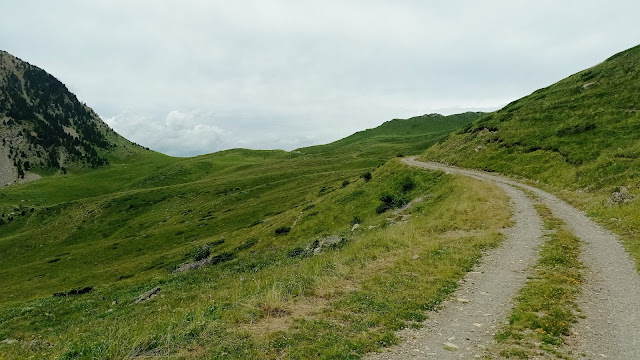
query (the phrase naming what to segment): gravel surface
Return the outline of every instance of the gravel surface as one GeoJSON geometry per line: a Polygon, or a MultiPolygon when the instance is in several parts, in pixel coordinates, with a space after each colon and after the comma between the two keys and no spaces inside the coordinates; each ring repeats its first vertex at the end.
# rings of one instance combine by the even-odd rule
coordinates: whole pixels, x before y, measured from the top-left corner
{"type": "Polygon", "coordinates": [[[503,183],[496,183],[511,199],[514,212],[513,219],[515,225],[506,232],[506,239],[500,247],[487,252],[480,264],[469,273],[449,300],[445,301],[437,311],[431,312],[422,329],[405,329],[398,334],[403,341],[399,345],[392,347],[381,353],[371,354],[368,359],[404,359],[409,358],[452,359],[481,357],[485,349],[494,342],[494,336],[506,320],[513,306],[511,301],[521,287],[525,284],[527,272],[535,262],[538,253],[537,249],[542,241],[542,222],[530,200],[523,192],[503,183]]]}
{"type": "MultiPolygon", "coordinates": [[[[640,359],[640,277],[636,271],[635,263],[625,251],[615,235],[594,223],[581,212],[553,195],[531,186],[519,183],[505,177],[483,172],[456,168],[435,163],[427,163],[416,161],[413,157],[402,160],[409,165],[466,175],[482,180],[495,182],[504,186],[515,186],[533,192],[550,208],[554,216],[564,221],[577,237],[583,241],[582,260],[587,267],[582,295],[579,302],[584,317],[574,328],[574,334],[568,338],[568,346],[578,357],[586,359],[640,359]]],[[[408,350],[406,344],[390,349],[391,353],[378,354],[379,358],[407,358],[406,354],[421,346],[419,350],[432,346],[433,340],[440,333],[453,333],[455,321],[451,323],[434,323],[438,316],[448,316],[445,314],[438,314],[427,320],[425,329],[418,330],[426,340],[413,341],[414,347],[408,350]],[[405,356],[394,355],[399,351],[404,351],[405,356]]],[[[519,209],[531,206],[529,200],[514,195],[513,191],[506,187],[505,191],[510,195],[513,202],[517,221],[522,214],[518,215],[519,209]]],[[[468,358],[468,355],[454,349],[446,357],[435,355],[430,356],[439,359],[454,358],[468,358]]],[[[442,313],[458,311],[460,318],[464,312],[449,304],[443,308],[442,313]]],[[[509,266],[509,257],[498,257],[502,261],[498,267],[509,266]]],[[[535,213],[526,216],[531,218],[522,221],[530,221],[539,222],[539,216],[535,213]]],[[[486,276],[504,276],[499,270],[495,273],[489,273],[487,268],[486,276]]],[[[508,247],[514,241],[511,235],[502,248],[508,247]]],[[[496,299],[497,302],[504,303],[506,299],[496,299]]],[[[517,223],[513,230],[519,228],[517,223]]]]}

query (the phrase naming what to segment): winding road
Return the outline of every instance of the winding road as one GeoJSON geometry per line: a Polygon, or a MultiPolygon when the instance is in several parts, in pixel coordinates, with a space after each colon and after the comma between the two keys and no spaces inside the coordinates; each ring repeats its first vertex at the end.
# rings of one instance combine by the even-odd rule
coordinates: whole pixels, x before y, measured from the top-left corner
{"type": "Polygon", "coordinates": [[[535,194],[552,212],[554,216],[564,221],[572,232],[583,241],[581,259],[586,266],[583,291],[579,303],[583,317],[574,328],[574,333],[567,341],[572,353],[583,359],[640,359],[640,277],[636,271],[635,263],[622,247],[616,236],[594,223],[578,210],[551,194],[536,188],[495,174],[418,161],[414,158],[407,158],[402,161],[411,166],[454,173],[493,183],[503,189],[510,198],[513,208],[514,227],[509,229],[501,246],[488,252],[477,267],[465,277],[458,289],[438,310],[431,313],[421,329],[406,329],[399,332],[402,343],[379,353],[371,354],[367,359],[457,359],[480,358],[486,355],[485,350],[494,343],[494,335],[507,320],[517,293],[525,284],[527,275],[537,260],[539,247],[542,243],[542,221],[523,189],[535,194]]]}

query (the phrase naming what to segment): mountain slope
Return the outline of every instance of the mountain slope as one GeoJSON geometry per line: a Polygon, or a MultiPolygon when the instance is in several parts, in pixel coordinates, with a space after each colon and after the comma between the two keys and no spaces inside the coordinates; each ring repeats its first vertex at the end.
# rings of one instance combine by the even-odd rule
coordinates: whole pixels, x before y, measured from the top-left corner
{"type": "Polygon", "coordinates": [[[450,163],[464,167],[477,168],[525,177],[559,194],[586,210],[589,214],[621,235],[627,247],[640,263],[640,195],[640,45],[612,56],[601,63],[515,101],[498,111],[488,114],[427,150],[421,159],[450,163]]]}
{"type": "Polygon", "coordinates": [[[298,149],[302,154],[322,154],[326,156],[348,154],[363,157],[385,157],[391,155],[404,154],[418,154],[433,144],[442,137],[457,129],[470,123],[484,114],[479,112],[468,112],[446,116],[438,114],[428,114],[407,119],[396,119],[388,121],[377,127],[361,131],[329,144],[309,147],[298,149]]]}
{"type": "Polygon", "coordinates": [[[110,129],[94,111],[81,102],[58,80],[43,70],[19,59],[4,51],[0,51],[0,135],[2,142],[0,149],[0,186],[23,178],[29,170],[54,170],[78,167],[98,167],[109,163],[107,153],[121,146],[134,148],[131,144],[110,129]]]}
{"type": "Polygon", "coordinates": [[[538,179],[554,185],[576,188],[598,189],[606,186],[625,185],[626,179],[633,179],[631,185],[638,185],[638,160],[640,153],[640,45],[613,56],[597,66],[587,69],[511,103],[499,111],[487,115],[429,150],[425,157],[455,163],[462,166],[477,167],[538,179]]]}

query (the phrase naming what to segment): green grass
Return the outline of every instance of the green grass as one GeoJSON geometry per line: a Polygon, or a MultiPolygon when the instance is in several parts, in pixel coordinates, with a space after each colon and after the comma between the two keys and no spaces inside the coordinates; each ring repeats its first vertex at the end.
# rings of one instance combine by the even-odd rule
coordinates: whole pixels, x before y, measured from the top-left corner
{"type": "Polygon", "coordinates": [[[640,67],[636,66],[640,58],[640,45],[614,56],[599,64],[513,102],[497,112],[488,114],[428,149],[421,158],[451,163],[461,166],[495,171],[531,180],[539,186],[556,193],[583,209],[601,223],[608,226],[622,237],[627,248],[636,258],[640,267],[640,201],[612,205],[608,203],[612,192],[620,186],[627,186],[631,194],[640,196],[640,67]]]}
{"type": "Polygon", "coordinates": [[[393,331],[422,319],[424,311],[446,294],[485,248],[499,241],[498,229],[506,223],[505,200],[493,188],[481,189],[494,196],[465,194],[466,181],[410,168],[393,159],[400,153],[415,153],[414,144],[401,138],[412,129],[428,144],[474,118],[469,115],[457,117],[397,120],[369,132],[379,140],[369,141],[366,135],[342,148],[327,144],[327,151],[256,151],[237,149],[182,160],[143,150],[112,154],[110,166],[95,170],[70,168],[68,174],[49,174],[39,181],[0,190],[0,210],[5,216],[0,228],[0,339],[18,340],[16,344],[0,343],[0,353],[10,358],[124,358],[160,355],[179,358],[255,358],[351,357],[394,342],[393,331]],[[212,264],[196,270],[178,273],[175,268],[209,255],[212,264]],[[414,217],[409,224],[392,224],[402,218],[397,209],[410,200],[420,200],[409,211],[414,217]],[[157,286],[162,287],[158,297],[136,305],[134,298],[157,286]],[[491,209],[497,209],[496,224],[486,227],[478,217],[491,209]],[[315,257],[312,250],[329,237],[340,239],[315,257]],[[93,290],[83,295],[52,296],[88,286],[93,290]],[[396,200],[386,211],[378,210],[386,193],[396,200]],[[443,235],[449,230],[475,230],[460,238],[443,235]],[[401,276],[420,271],[429,276],[402,281],[401,276]],[[418,269],[410,258],[417,253],[425,263],[418,269]],[[398,294],[383,294],[402,284],[398,294]],[[356,222],[361,228],[350,231],[356,222]],[[426,131],[432,121],[433,132],[426,131]],[[402,302],[411,295],[411,303],[402,302]]]}
{"type": "Polygon", "coordinates": [[[509,319],[509,324],[496,335],[498,343],[491,352],[506,358],[517,358],[526,359],[547,356],[566,359],[570,356],[563,347],[566,336],[570,334],[571,327],[577,320],[579,310],[575,299],[581,292],[583,264],[579,261],[581,241],[570,232],[562,221],[554,217],[546,206],[537,203],[536,208],[543,219],[545,228],[548,232],[540,253],[540,257],[535,266],[533,275],[519,292],[514,309],[509,319]]]}
{"type": "Polygon", "coordinates": [[[303,154],[321,154],[325,156],[341,156],[347,155],[360,158],[385,159],[391,154],[398,156],[414,155],[422,152],[441,138],[479,118],[484,113],[476,112],[468,112],[466,113],[444,116],[437,114],[431,114],[405,119],[396,119],[388,121],[378,127],[361,131],[342,139],[329,144],[298,149],[303,154]]]}
{"type": "MultiPolygon", "coordinates": [[[[47,297],[23,302],[6,304],[0,308],[0,337],[19,340],[19,346],[1,344],[0,351],[10,358],[119,358],[156,355],[193,358],[264,358],[351,358],[397,341],[392,331],[423,321],[424,314],[455,288],[458,279],[471,268],[484,249],[494,246],[501,240],[500,230],[510,222],[506,196],[495,188],[477,181],[414,169],[393,161],[372,172],[372,181],[366,182],[355,175],[352,184],[312,198],[314,206],[308,210],[310,201],[272,217],[269,221],[242,230],[251,233],[241,240],[240,235],[225,234],[225,242],[212,247],[212,253],[232,252],[235,256],[229,261],[184,273],[170,273],[165,269],[156,269],[155,275],[137,283],[138,274],[128,279],[99,285],[89,294],[64,297],[47,297]],[[391,225],[401,217],[391,212],[376,214],[380,193],[402,191],[412,199],[423,198],[410,209],[412,222],[391,225]],[[344,241],[316,256],[291,256],[293,248],[307,246],[324,234],[340,234],[344,241]],[[156,286],[162,287],[159,296],[140,304],[133,304],[134,297],[156,286]],[[297,223],[288,234],[276,237],[273,230],[282,224],[292,224],[297,217],[297,223]],[[350,232],[354,215],[362,220],[360,229],[350,232]],[[259,240],[243,250],[240,245],[254,236],[259,240]],[[485,213],[495,213],[495,221],[486,226],[485,213]],[[408,177],[416,186],[408,191],[405,186],[408,177]]],[[[199,241],[176,252],[181,257],[199,241]]],[[[103,249],[99,256],[118,250],[103,249]]]]}

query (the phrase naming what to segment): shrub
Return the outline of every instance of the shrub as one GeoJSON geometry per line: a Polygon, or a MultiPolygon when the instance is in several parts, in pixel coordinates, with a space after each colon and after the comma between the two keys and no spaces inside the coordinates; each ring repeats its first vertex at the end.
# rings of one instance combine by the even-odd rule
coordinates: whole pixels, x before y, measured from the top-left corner
{"type": "Polygon", "coordinates": [[[392,208],[389,204],[382,202],[384,203],[379,204],[377,208],[376,209],[376,213],[379,214],[383,213],[392,208]]]}
{"type": "Polygon", "coordinates": [[[306,255],[306,250],[301,247],[297,247],[295,248],[289,252],[289,257],[293,258],[297,257],[301,257],[306,255]]]}
{"type": "Polygon", "coordinates": [[[376,213],[380,214],[394,207],[393,206],[394,199],[393,195],[384,193],[380,198],[381,203],[376,209],[376,213]]]}
{"type": "Polygon", "coordinates": [[[258,240],[257,238],[249,238],[245,243],[238,246],[234,251],[234,252],[238,252],[238,251],[247,249],[251,247],[256,244],[257,244],[258,240]]]}
{"type": "Polygon", "coordinates": [[[210,248],[209,244],[204,246],[198,246],[195,251],[193,258],[196,262],[203,260],[209,257],[210,255],[210,248]]]}
{"type": "Polygon", "coordinates": [[[405,205],[409,202],[409,198],[402,194],[398,194],[392,195],[385,192],[380,198],[381,203],[376,209],[376,213],[380,214],[384,212],[393,208],[399,208],[405,205]]]}
{"type": "Polygon", "coordinates": [[[282,226],[275,229],[275,234],[278,235],[282,235],[290,233],[291,227],[286,226],[282,226]]]}
{"type": "Polygon", "coordinates": [[[349,185],[350,183],[350,181],[348,180],[344,180],[342,183],[341,187],[343,188],[349,185]]]}
{"type": "Polygon", "coordinates": [[[414,189],[416,186],[415,182],[414,181],[411,177],[405,177],[401,182],[401,188],[402,192],[407,192],[414,189]]]}
{"type": "Polygon", "coordinates": [[[222,239],[217,240],[207,243],[207,246],[211,248],[211,247],[215,247],[215,246],[223,244],[225,241],[225,239],[224,238],[220,238],[222,239]]]}
{"type": "Polygon", "coordinates": [[[365,181],[366,182],[370,181],[372,178],[372,176],[371,172],[367,172],[361,175],[361,176],[365,181]]]}
{"type": "Polygon", "coordinates": [[[227,252],[224,252],[220,254],[215,256],[211,258],[211,264],[213,265],[229,261],[233,259],[235,254],[227,252]]]}
{"type": "Polygon", "coordinates": [[[362,222],[362,221],[358,216],[354,216],[354,217],[351,222],[351,226],[358,224],[361,224],[362,222]]]}

